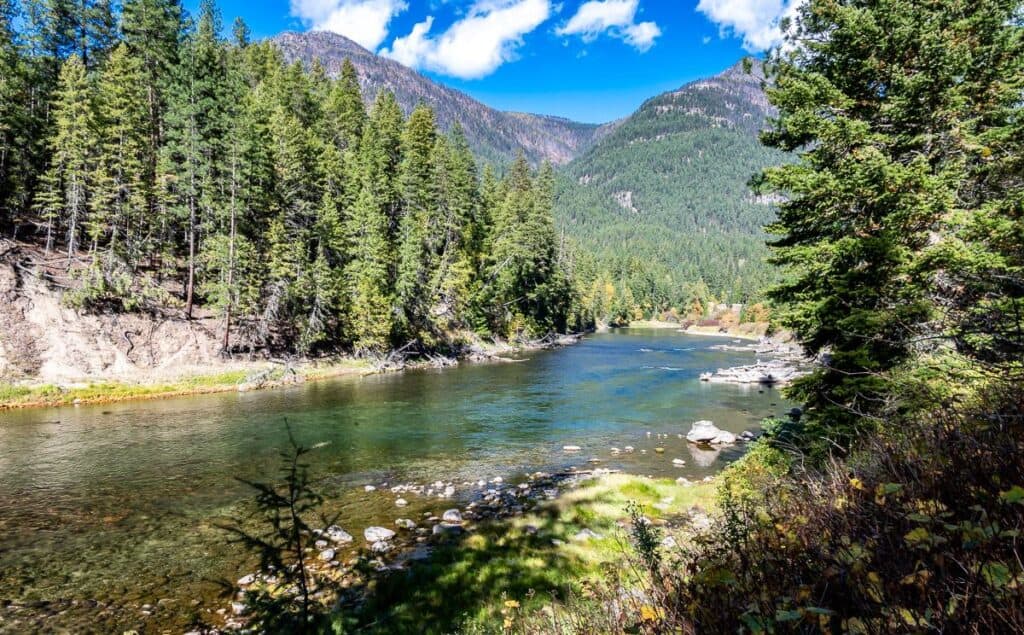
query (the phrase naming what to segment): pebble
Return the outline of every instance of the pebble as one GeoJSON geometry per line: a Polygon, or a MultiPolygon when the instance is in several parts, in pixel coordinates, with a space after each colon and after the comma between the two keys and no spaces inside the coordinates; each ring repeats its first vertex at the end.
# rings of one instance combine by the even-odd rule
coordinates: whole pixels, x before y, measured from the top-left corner
{"type": "Polygon", "coordinates": [[[238,602],[233,602],[231,605],[231,609],[234,615],[242,615],[246,613],[247,607],[244,603],[238,602]]]}
{"type": "Polygon", "coordinates": [[[395,505],[399,507],[404,507],[408,505],[408,501],[402,498],[400,498],[395,501],[395,505]]]}
{"type": "Polygon", "coordinates": [[[256,578],[255,574],[249,574],[244,576],[237,581],[237,586],[247,586],[251,585],[255,582],[256,578]]]}
{"type": "Polygon", "coordinates": [[[624,451],[627,453],[633,453],[635,450],[633,446],[627,446],[629,445],[625,446],[624,451]]]}
{"type": "Polygon", "coordinates": [[[400,518],[395,521],[395,525],[403,529],[410,530],[416,529],[417,526],[415,522],[409,519],[400,518]]]}
{"type": "Polygon", "coordinates": [[[371,492],[376,490],[377,489],[375,486],[371,485],[367,485],[365,486],[364,487],[364,491],[367,492],[371,492]]]}
{"type": "Polygon", "coordinates": [[[565,445],[567,446],[563,446],[563,451],[568,452],[578,452],[582,450],[583,449],[579,446],[575,445],[565,445]]]}
{"type": "Polygon", "coordinates": [[[673,459],[673,465],[680,467],[685,466],[686,462],[682,459],[676,458],[677,459],[673,459]]]}
{"type": "Polygon", "coordinates": [[[391,546],[389,542],[383,541],[378,541],[373,543],[371,547],[371,551],[375,553],[384,553],[390,550],[391,546]]]}
{"type": "Polygon", "coordinates": [[[327,548],[329,544],[328,541],[324,540],[317,540],[314,544],[315,548],[319,550],[322,550],[327,548]]]}
{"type": "Polygon", "coordinates": [[[445,488],[444,493],[444,497],[448,498],[452,497],[455,493],[455,491],[456,491],[454,486],[449,485],[445,488]]]}
{"type": "Polygon", "coordinates": [[[319,553],[319,558],[321,561],[328,562],[335,560],[336,553],[334,549],[325,549],[319,553]]]}

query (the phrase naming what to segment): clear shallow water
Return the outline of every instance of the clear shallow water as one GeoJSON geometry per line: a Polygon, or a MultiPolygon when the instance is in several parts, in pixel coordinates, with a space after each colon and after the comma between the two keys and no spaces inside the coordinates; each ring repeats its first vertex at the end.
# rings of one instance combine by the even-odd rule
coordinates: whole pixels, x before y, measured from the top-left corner
{"type": "MultiPolygon", "coordinates": [[[[789,409],[776,390],[699,383],[700,372],[751,362],[752,354],[709,350],[729,340],[688,336],[669,331],[627,331],[591,336],[575,347],[529,355],[523,363],[465,365],[452,369],[334,380],[282,390],[0,414],[0,600],[64,602],[94,600],[120,606],[120,612],[97,624],[128,626],[182,625],[209,608],[216,608],[214,579],[236,579],[250,564],[214,525],[246,513],[252,494],[234,479],[274,480],[280,451],[286,444],[285,418],[302,445],[325,444],[310,455],[312,471],[345,529],[358,537],[368,524],[392,525],[395,518],[442,511],[452,503],[410,497],[410,508],[397,510],[390,492],[364,493],[365,484],[477,480],[500,476],[512,481],[530,472],[584,464],[591,456],[603,459],[603,466],[658,476],[703,478],[739,456],[739,449],[703,453],[678,438],[697,419],[709,419],[734,433],[756,428],[763,418],[789,409]],[[162,600],[153,617],[124,618],[162,600]],[[636,454],[611,456],[609,448],[635,445],[636,454]],[[583,447],[581,454],[569,457],[560,450],[566,443],[583,447]],[[687,460],[685,468],[672,467],[674,457],[687,460]],[[652,452],[659,445],[667,449],[663,456],[652,452]]],[[[95,610],[79,606],[53,619],[56,626],[95,610]]],[[[457,499],[472,495],[468,488],[458,487],[457,499]]]]}

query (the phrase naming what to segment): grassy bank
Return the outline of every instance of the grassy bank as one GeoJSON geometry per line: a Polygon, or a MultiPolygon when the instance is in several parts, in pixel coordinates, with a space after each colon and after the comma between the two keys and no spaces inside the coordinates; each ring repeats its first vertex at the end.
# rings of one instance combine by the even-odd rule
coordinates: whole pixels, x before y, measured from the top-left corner
{"type": "Polygon", "coordinates": [[[521,617],[549,610],[552,605],[587,594],[589,589],[615,575],[628,585],[623,567],[630,554],[630,505],[668,535],[687,527],[694,515],[713,507],[715,485],[711,483],[680,484],[670,479],[653,479],[624,475],[608,475],[583,482],[530,514],[503,521],[484,522],[462,537],[437,548],[428,559],[376,580],[366,601],[342,611],[342,619],[361,632],[418,632],[433,633],[462,632],[501,632],[503,624],[515,623],[521,617]]]}
{"type": "Polygon", "coordinates": [[[367,361],[352,359],[341,359],[325,364],[313,364],[295,367],[291,373],[282,367],[262,364],[216,373],[195,375],[167,381],[141,382],[101,381],[80,385],[61,386],[54,384],[27,385],[11,384],[0,384],[0,410],[108,403],[270,388],[326,379],[345,375],[372,372],[367,361]]]}

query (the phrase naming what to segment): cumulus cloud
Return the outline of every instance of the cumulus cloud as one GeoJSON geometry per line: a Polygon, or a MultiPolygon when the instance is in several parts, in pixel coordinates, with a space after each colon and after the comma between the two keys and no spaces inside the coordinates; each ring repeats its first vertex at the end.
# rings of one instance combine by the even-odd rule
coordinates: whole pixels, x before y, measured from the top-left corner
{"type": "Polygon", "coordinates": [[[726,35],[730,33],[742,38],[744,48],[751,52],[760,52],[778,45],[782,42],[781,19],[794,16],[804,0],[700,0],[696,9],[713,22],[717,24],[726,35]]]}
{"type": "Polygon", "coordinates": [[[345,36],[370,50],[375,50],[387,37],[389,24],[395,16],[407,9],[408,5],[404,0],[291,0],[291,13],[316,30],[331,31],[345,36]]]}
{"type": "Polygon", "coordinates": [[[552,9],[550,0],[478,0],[468,10],[465,15],[442,33],[432,35],[433,15],[415,25],[408,35],[395,39],[390,48],[380,53],[412,68],[424,69],[464,79],[476,79],[491,74],[504,63],[514,60],[525,35],[533,31],[549,17],[552,9]]]}
{"type": "Polygon", "coordinates": [[[556,30],[557,34],[561,36],[579,35],[586,43],[592,41],[604,32],[624,40],[628,44],[642,52],[650,49],[661,34],[661,30],[656,23],[651,21],[638,23],[635,22],[640,0],[592,0],[582,4],[566,24],[556,30]]]}

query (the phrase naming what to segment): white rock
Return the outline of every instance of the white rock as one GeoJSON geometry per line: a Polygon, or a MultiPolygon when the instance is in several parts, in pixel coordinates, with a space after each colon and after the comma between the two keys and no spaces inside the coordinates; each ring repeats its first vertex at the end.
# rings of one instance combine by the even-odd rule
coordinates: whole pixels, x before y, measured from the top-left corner
{"type": "Polygon", "coordinates": [[[455,509],[452,509],[445,511],[442,517],[442,521],[449,523],[461,523],[463,520],[462,515],[459,510],[455,509]]]}
{"type": "Polygon", "coordinates": [[[383,541],[378,541],[373,543],[371,547],[371,551],[375,553],[384,553],[390,550],[391,546],[389,542],[383,541]]]}
{"type": "Polygon", "coordinates": [[[364,487],[364,491],[367,492],[371,492],[376,490],[377,489],[375,486],[371,485],[367,485],[365,486],[364,487]]]}
{"type": "Polygon", "coordinates": [[[395,505],[399,507],[404,507],[408,505],[408,501],[402,498],[400,498],[395,501],[395,505]]]}
{"type": "Polygon", "coordinates": [[[376,543],[390,540],[396,535],[394,531],[381,527],[373,526],[365,529],[364,532],[364,536],[367,542],[376,543]]]}
{"type": "Polygon", "coordinates": [[[247,607],[245,603],[239,602],[233,602],[231,605],[232,614],[237,615],[242,615],[246,613],[247,607]]]}
{"type": "Polygon", "coordinates": [[[334,549],[327,549],[319,552],[319,559],[322,561],[329,562],[335,559],[336,553],[334,549]]]}
{"type": "Polygon", "coordinates": [[[579,446],[575,445],[567,445],[563,446],[563,451],[568,452],[578,452],[582,450],[583,449],[579,446]]]}
{"type": "Polygon", "coordinates": [[[332,541],[336,543],[348,543],[353,541],[353,537],[337,525],[332,525],[325,530],[324,534],[332,541]]]}
{"type": "Polygon", "coordinates": [[[247,586],[251,585],[255,582],[256,578],[255,574],[249,574],[244,576],[237,581],[237,586],[247,586]]]}
{"type": "Polygon", "coordinates": [[[448,485],[450,486],[445,487],[444,493],[444,497],[448,498],[452,497],[455,493],[455,491],[456,491],[454,486],[448,485]]]}
{"type": "Polygon", "coordinates": [[[625,446],[624,451],[627,453],[633,453],[635,450],[633,446],[627,446],[629,445],[625,446]]]}
{"type": "Polygon", "coordinates": [[[676,458],[677,459],[673,459],[673,465],[680,467],[685,466],[686,462],[682,459],[676,458]]]}
{"type": "Polygon", "coordinates": [[[409,519],[400,519],[395,520],[395,525],[403,529],[410,530],[416,529],[417,526],[415,522],[409,519]]]}
{"type": "Polygon", "coordinates": [[[720,445],[727,444],[731,444],[736,442],[736,436],[729,432],[719,429],[710,421],[696,421],[686,437],[691,443],[720,445]]]}

